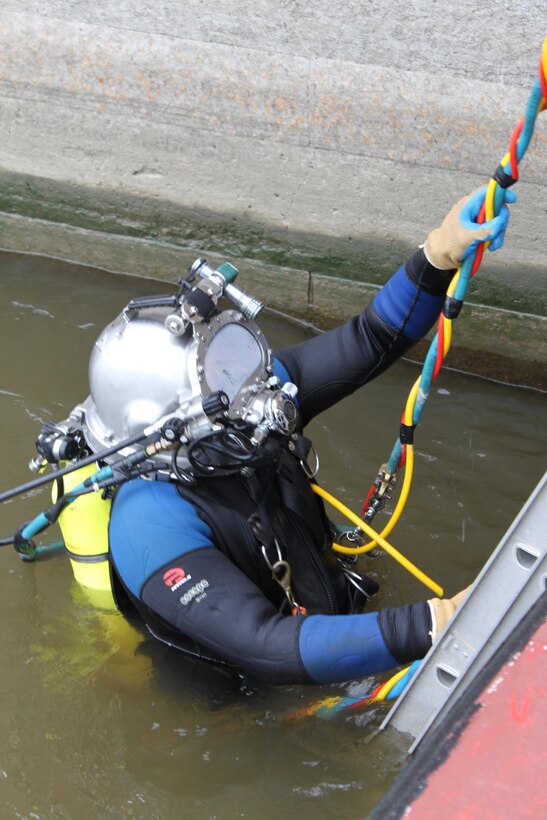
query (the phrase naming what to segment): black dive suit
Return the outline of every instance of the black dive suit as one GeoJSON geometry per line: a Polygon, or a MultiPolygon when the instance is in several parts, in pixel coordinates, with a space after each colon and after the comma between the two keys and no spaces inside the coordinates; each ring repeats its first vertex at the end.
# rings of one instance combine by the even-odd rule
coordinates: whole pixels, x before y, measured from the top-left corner
{"type": "MultiPolygon", "coordinates": [[[[110,546],[114,573],[155,636],[188,650],[233,664],[270,683],[335,682],[366,675],[422,657],[431,645],[431,614],[426,602],[375,612],[357,613],[344,576],[330,549],[331,531],[323,508],[300,465],[307,441],[299,436],[293,450],[283,446],[276,460],[245,475],[200,479],[192,488],[168,482],[135,479],[120,488],[113,506],[110,525],[110,546]],[[291,565],[294,598],[308,613],[292,616],[282,588],[272,578],[270,566],[281,557],[291,565]]],[[[276,375],[297,385],[302,430],[313,417],[355,391],[401,356],[430,329],[439,313],[453,272],[432,268],[421,249],[387,283],[361,314],[338,328],[276,353],[276,375]]]]}

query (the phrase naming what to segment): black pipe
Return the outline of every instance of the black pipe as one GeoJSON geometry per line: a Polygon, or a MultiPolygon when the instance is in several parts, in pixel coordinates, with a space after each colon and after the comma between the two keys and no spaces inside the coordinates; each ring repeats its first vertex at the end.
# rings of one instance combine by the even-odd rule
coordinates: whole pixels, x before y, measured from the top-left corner
{"type": "Polygon", "coordinates": [[[140,433],[108,449],[90,456],[66,467],[38,478],[0,494],[0,503],[11,498],[61,477],[80,468],[104,459],[118,452],[122,449],[132,445],[142,440],[147,437],[144,433],[140,433]]]}

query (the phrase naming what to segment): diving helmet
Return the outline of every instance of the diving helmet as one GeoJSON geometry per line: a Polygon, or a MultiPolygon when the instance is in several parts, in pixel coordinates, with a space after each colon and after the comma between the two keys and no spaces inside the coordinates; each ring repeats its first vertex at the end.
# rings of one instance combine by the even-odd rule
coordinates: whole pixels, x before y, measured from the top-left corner
{"type": "Polygon", "coordinates": [[[169,452],[158,451],[154,458],[160,462],[173,464],[173,448],[177,468],[207,473],[222,463],[223,447],[234,456],[240,448],[242,454],[255,453],[272,433],[282,436],[292,435],[297,423],[296,386],[289,382],[282,385],[273,372],[273,353],[255,320],[263,304],[232,284],[238,272],[229,262],[214,269],[203,259],[197,259],[174,295],[134,299],[101,334],[93,347],[89,367],[90,396],[71,413],[71,423],[80,426],[88,446],[94,454],[119,446],[122,455],[131,454],[133,445],[123,446],[141,433],[150,434],[169,422],[176,435],[169,452]],[[218,305],[222,296],[232,302],[222,311],[218,305]]]}

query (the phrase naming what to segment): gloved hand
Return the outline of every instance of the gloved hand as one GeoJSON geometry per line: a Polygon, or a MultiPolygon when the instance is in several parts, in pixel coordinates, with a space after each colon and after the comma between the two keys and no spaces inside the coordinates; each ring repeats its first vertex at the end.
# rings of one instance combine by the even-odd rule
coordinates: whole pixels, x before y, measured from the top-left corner
{"type": "MultiPolygon", "coordinates": [[[[509,218],[509,210],[505,204],[501,207],[499,214],[491,220],[479,225],[476,221],[485,197],[487,188],[483,187],[471,195],[463,198],[456,203],[442,222],[441,226],[430,233],[425,243],[424,251],[429,263],[440,269],[459,268],[464,260],[472,253],[480,242],[491,241],[489,248],[492,251],[499,249],[503,243],[509,218]]],[[[514,203],[518,197],[511,190],[505,189],[505,202],[514,203]]]]}
{"type": "Polygon", "coordinates": [[[468,593],[470,586],[469,586],[450,599],[444,599],[434,598],[427,601],[431,612],[432,628],[431,632],[432,644],[435,644],[441,634],[449,621],[468,593]]]}

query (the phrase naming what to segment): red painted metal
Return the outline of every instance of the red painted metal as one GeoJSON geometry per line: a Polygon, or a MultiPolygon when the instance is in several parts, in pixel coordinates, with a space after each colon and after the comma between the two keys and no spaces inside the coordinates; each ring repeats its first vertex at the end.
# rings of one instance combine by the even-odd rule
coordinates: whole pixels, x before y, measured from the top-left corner
{"type": "Polygon", "coordinates": [[[547,817],[547,758],[545,736],[547,719],[547,620],[535,632],[521,651],[509,658],[476,700],[479,706],[469,720],[445,762],[428,777],[423,791],[405,812],[405,817],[424,819],[442,817],[461,820],[492,820],[547,817]]]}

